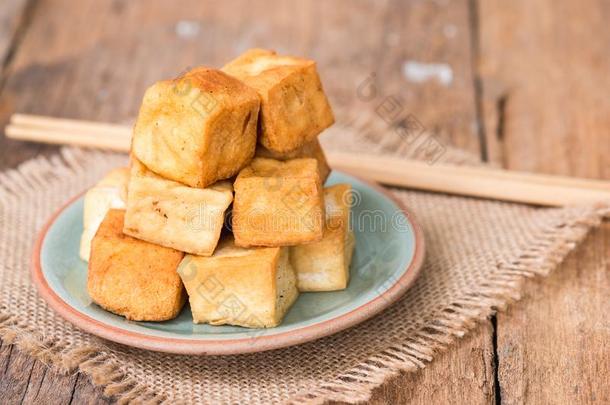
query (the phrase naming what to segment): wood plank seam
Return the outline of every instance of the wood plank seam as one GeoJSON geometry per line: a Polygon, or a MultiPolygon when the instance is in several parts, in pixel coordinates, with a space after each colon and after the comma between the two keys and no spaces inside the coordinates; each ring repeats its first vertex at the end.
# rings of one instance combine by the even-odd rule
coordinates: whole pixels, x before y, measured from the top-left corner
{"type": "MultiPolygon", "coordinates": [[[[23,396],[21,401],[22,405],[24,403],[27,396],[27,394],[31,387],[30,383],[32,378],[32,375],[34,371],[34,364],[33,362],[28,378],[25,391],[24,390],[23,396]]],[[[34,395],[33,402],[37,399],[41,389],[47,370],[47,368],[45,368],[43,372],[43,376],[40,381],[40,382],[36,388],[36,391],[34,395]]]]}
{"type": "MultiPolygon", "coordinates": [[[[603,0],[584,3],[572,0],[531,2],[523,1],[499,1],[478,1],[480,56],[478,70],[483,82],[483,106],[490,160],[501,163],[504,168],[595,178],[609,178],[607,130],[608,105],[606,95],[610,84],[605,73],[608,69],[607,45],[610,34],[606,24],[609,10],[603,0]]],[[[610,353],[607,349],[608,334],[598,328],[608,303],[603,301],[609,267],[603,263],[608,251],[608,227],[606,223],[601,231],[597,231],[546,280],[529,282],[524,291],[524,299],[519,305],[498,314],[495,332],[497,339],[498,372],[503,403],[588,403],[596,401],[607,403],[610,395],[607,384],[599,383],[607,380],[610,353]]]]}
{"type": "MultiPolygon", "coordinates": [[[[495,137],[498,144],[498,147],[502,149],[500,155],[501,163],[501,167],[508,167],[508,162],[506,158],[507,154],[505,150],[504,138],[505,134],[505,128],[507,120],[507,106],[509,99],[510,94],[507,92],[503,93],[496,99],[495,104],[497,120],[497,125],[495,133],[495,137]]],[[[488,155],[490,154],[488,150],[488,155]]]]}
{"type": "Polygon", "coordinates": [[[492,338],[493,360],[493,375],[494,379],[493,383],[495,404],[499,405],[502,403],[500,382],[499,375],[499,365],[498,344],[497,321],[497,317],[495,314],[491,317],[492,331],[492,338]]]}
{"type": "Polygon", "coordinates": [[[69,405],[70,405],[74,402],[74,398],[79,379],[83,377],[84,376],[80,373],[77,373],[74,382],[70,396],[70,398],[69,405]]]}
{"type": "Polygon", "coordinates": [[[485,162],[489,161],[487,139],[484,119],[483,102],[483,84],[479,69],[480,46],[479,31],[478,0],[468,0],[471,47],[471,64],[473,85],[474,89],[477,132],[480,148],[481,159],[485,162]]]}
{"type": "MultiPolygon", "coordinates": [[[[472,66],[472,74],[475,98],[475,105],[477,128],[477,132],[479,139],[481,159],[485,162],[489,162],[489,154],[485,121],[484,103],[483,94],[484,91],[479,62],[480,58],[480,32],[478,11],[479,7],[479,0],[469,0],[469,10],[472,66]]],[[[492,364],[493,380],[492,385],[494,392],[493,398],[496,405],[500,405],[502,402],[499,375],[498,339],[497,328],[497,318],[495,314],[490,319],[492,330],[492,364]]],[[[499,117],[498,133],[496,134],[497,142],[501,144],[503,140],[503,129],[506,100],[500,99],[497,104],[499,117]]]]}
{"type": "MultiPolygon", "coordinates": [[[[403,42],[409,47],[403,50],[401,38],[411,38],[412,34],[416,34],[420,32],[426,32],[427,22],[435,21],[439,18],[437,12],[443,12],[443,6],[426,2],[413,6],[414,3],[397,2],[383,3],[388,6],[383,19],[384,27],[388,26],[388,22],[394,22],[397,28],[384,30],[381,43],[367,44],[367,38],[377,38],[378,28],[370,33],[364,31],[369,25],[363,23],[366,22],[370,24],[378,20],[373,20],[371,13],[374,9],[359,3],[362,14],[366,14],[366,18],[360,24],[351,24],[359,29],[356,32],[360,34],[364,42],[352,47],[351,54],[349,49],[342,49],[343,54],[347,55],[352,59],[351,64],[357,66],[364,55],[372,53],[373,54],[377,53],[384,56],[385,64],[386,69],[383,70],[385,76],[392,77],[396,79],[392,82],[392,86],[386,86],[385,89],[393,89],[395,85],[402,84],[400,73],[400,69],[396,68],[405,56],[415,59],[435,60],[443,56],[447,50],[443,48],[439,50],[428,46],[422,47],[416,44],[424,43],[423,39],[427,38],[422,36],[422,41],[412,41],[410,47],[407,41],[403,42]],[[388,45],[393,46],[395,58],[387,57],[382,50],[387,49],[388,45]],[[402,30],[403,23],[412,27],[405,34],[402,30]],[[372,52],[362,52],[367,50],[367,46],[375,50],[372,52]],[[399,72],[391,76],[390,72],[399,72]],[[394,16],[394,19],[389,17],[394,16]]],[[[471,118],[475,115],[469,113],[472,108],[472,99],[468,97],[468,111],[458,111],[457,113],[446,111],[439,111],[444,107],[438,100],[446,100],[445,96],[448,92],[450,97],[452,92],[439,86],[437,90],[432,84],[432,90],[428,89],[419,91],[421,93],[425,93],[422,101],[419,96],[416,103],[412,102],[409,108],[424,105],[417,110],[418,116],[421,114],[426,123],[427,122],[434,126],[440,121],[443,127],[449,127],[449,132],[453,136],[455,132],[462,131],[456,135],[463,135],[464,139],[471,137],[475,139],[479,136],[474,136],[469,130],[469,125],[475,120],[471,118]],[[460,112],[464,116],[461,121],[465,124],[458,125],[458,129],[451,129],[453,120],[452,115],[460,116],[460,112]],[[432,113],[426,114],[429,110],[432,113]]],[[[86,85],[82,86],[82,92],[89,92],[90,97],[96,97],[98,88],[104,84],[103,80],[97,80],[97,78],[103,78],[106,74],[105,70],[98,67],[111,60],[119,66],[113,70],[119,71],[122,68],[135,66],[138,67],[138,63],[133,65],[126,62],[122,57],[122,51],[114,52],[107,52],[99,63],[93,64],[93,60],[87,52],[78,55],[77,60],[70,62],[79,65],[75,68],[72,68],[64,74],[54,76],[52,73],[44,72],[45,77],[50,79],[57,78],[62,79],[67,76],[71,81],[71,86],[80,90],[82,85],[91,81],[94,83],[88,87],[86,85]],[[82,72],[82,77],[77,73],[82,72]],[[97,70],[91,69],[97,66],[97,70]],[[78,81],[83,81],[82,84],[78,81]]],[[[444,13],[445,24],[434,28],[434,30],[430,29],[430,32],[439,32],[438,40],[442,42],[443,34],[442,28],[448,28],[451,36],[457,34],[455,41],[457,41],[468,36],[469,29],[467,24],[462,24],[462,20],[468,20],[461,18],[468,15],[467,5],[467,1],[455,2],[451,3],[451,10],[444,13]],[[458,11],[459,19],[456,15],[455,11],[458,11]]],[[[12,66],[23,66],[27,67],[24,71],[22,76],[15,80],[9,77],[8,82],[8,87],[16,94],[32,88],[25,85],[31,74],[28,70],[30,66],[30,59],[24,57],[23,59],[19,56],[23,52],[45,52],[41,49],[41,44],[33,40],[35,36],[28,33],[24,42],[24,46],[21,46],[14,61],[12,61],[12,66]],[[35,48],[36,43],[38,46],[36,50],[35,48]]],[[[342,13],[333,11],[342,9],[334,4],[327,8],[323,8],[316,3],[316,12],[312,20],[314,32],[318,33],[318,39],[327,37],[334,32],[329,28],[335,25],[348,25],[347,21],[340,19],[346,17],[342,13]]],[[[87,99],[85,96],[84,101],[84,107],[74,108],[76,107],[57,108],[57,111],[68,116],[71,114],[85,118],[107,119],[117,117],[121,118],[121,115],[127,104],[118,102],[112,103],[107,102],[101,103],[102,113],[96,112],[87,117],[87,99]],[[115,104],[120,106],[115,108],[115,104]],[[113,107],[104,107],[109,105],[113,107]]],[[[489,339],[491,334],[488,327],[489,324],[485,324],[485,328],[480,328],[482,331],[478,339],[472,345],[473,349],[484,345],[487,357],[483,362],[486,367],[491,363],[489,357],[491,357],[489,339]]],[[[314,47],[318,43],[310,37],[309,42],[313,50],[314,55],[321,60],[335,61],[343,59],[337,59],[335,54],[340,54],[331,48],[327,51],[322,47],[314,47]]],[[[472,385],[467,385],[460,383],[453,384],[453,391],[459,394],[463,393],[469,397],[473,397],[480,396],[482,389],[477,387],[473,381],[472,385]]],[[[24,107],[33,109],[47,113],[53,108],[36,104],[36,102],[19,93],[19,100],[14,105],[24,107]]],[[[266,45],[275,43],[270,40],[279,36],[270,34],[278,30],[269,29],[269,34],[265,32],[265,36],[254,31],[248,34],[247,30],[240,30],[239,33],[246,37],[255,37],[259,42],[263,39],[262,43],[266,45]]],[[[71,96],[75,96],[68,90],[55,92],[42,92],[42,97],[46,98],[45,104],[50,102],[48,100],[57,102],[64,99],[68,100],[71,96]]],[[[397,385],[397,391],[403,392],[410,390],[415,397],[422,397],[426,394],[415,384],[408,386],[403,381],[411,381],[412,375],[408,379],[403,376],[402,383],[397,385]]],[[[459,68],[460,65],[467,64],[467,60],[473,56],[467,54],[468,46],[466,43],[463,47],[463,52],[453,56],[449,62],[454,62],[454,67],[459,68]]],[[[169,20],[163,19],[156,23],[153,17],[155,13],[152,10],[144,14],[143,18],[138,18],[139,23],[156,24],[168,24],[169,20]]],[[[452,359],[462,360],[462,366],[468,365],[469,360],[474,356],[469,356],[470,348],[466,346],[465,350],[462,350],[460,355],[453,353],[448,353],[453,356],[452,359]]],[[[366,72],[379,70],[377,58],[365,57],[365,67],[361,66],[361,70],[366,69],[366,72]]],[[[75,403],[78,403],[79,395],[81,399],[84,392],[81,386],[82,382],[88,380],[86,375],[80,374],[78,380],[78,386],[73,395],[75,403]]],[[[61,9],[61,2],[54,2],[48,9],[50,12],[54,8],[56,13],[61,14],[59,21],[67,20],[70,15],[65,15],[66,9],[61,9]]],[[[418,374],[419,379],[427,373],[428,377],[426,377],[430,383],[436,383],[434,371],[428,370],[418,374]]],[[[148,48],[139,48],[134,46],[134,50],[142,49],[146,52],[139,52],[134,59],[146,62],[148,48]]],[[[121,100],[128,100],[136,91],[139,87],[133,86],[134,91],[128,88],[131,92],[123,90],[121,96],[121,100]]],[[[472,85],[471,76],[471,69],[465,69],[464,77],[470,89],[472,85]]],[[[156,71],[152,68],[148,67],[146,71],[150,72],[146,78],[148,81],[157,74],[161,74],[162,70],[156,71]]],[[[118,78],[119,84],[124,82],[126,84],[133,82],[128,75],[124,74],[118,78]]],[[[232,38],[231,31],[225,26],[222,27],[223,38],[232,38]]],[[[460,368],[451,368],[452,373],[445,374],[449,377],[462,374],[460,368]]],[[[442,360],[439,361],[430,367],[436,366],[436,370],[443,370],[447,363],[443,364],[442,360]]],[[[387,396],[382,400],[386,403],[390,403],[395,402],[390,398],[396,398],[397,393],[391,396],[387,396]]],[[[36,14],[33,25],[41,25],[39,20],[44,20],[47,18],[39,18],[40,14],[36,14]]],[[[491,368],[487,368],[488,372],[486,381],[492,381],[492,377],[491,368]]],[[[343,75],[349,71],[341,73],[341,82],[349,83],[349,74],[347,80],[343,75]]],[[[209,25],[211,26],[206,25],[206,34],[210,31],[214,32],[214,24],[209,25]]],[[[416,85],[410,84],[410,89],[416,92],[420,85],[416,85]]],[[[214,11],[223,9],[222,7],[209,7],[206,9],[214,11]]],[[[221,42],[218,47],[221,53],[226,48],[221,42]]],[[[132,10],[129,15],[138,16],[138,10],[132,10]]],[[[204,54],[209,55],[208,47],[201,46],[200,49],[206,49],[204,54]]],[[[82,45],[84,50],[88,49],[85,45],[90,44],[84,40],[82,45]]],[[[284,36],[291,39],[285,43],[294,42],[295,40],[288,35],[284,36]]],[[[109,40],[108,44],[104,43],[104,50],[113,42],[109,40]]],[[[168,53],[169,60],[172,60],[171,56],[177,56],[178,53],[174,54],[168,53]]],[[[477,145],[471,149],[479,151],[481,145],[477,145]]],[[[296,18],[292,25],[298,26],[299,20],[296,18]]],[[[217,15],[209,16],[205,16],[212,22],[212,17],[217,18],[217,15]]],[[[127,41],[130,37],[128,31],[124,36],[127,41]]],[[[41,10],[43,3],[39,3],[37,10],[41,10]]],[[[201,60],[209,60],[209,58],[201,58],[201,55],[197,54],[201,60]]],[[[190,60],[187,58],[181,59],[174,58],[179,61],[190,60]]],[[[163,61],[159,61],[156,65],[163,66],[163,61]]],[[[81,11],[80,18],[86,21],[81,11]]],[[[145,32],[146,25],[139,29],[145,32]]],[[[253,16],[251,20],[262,20],[253,16]]],[[[60,23],[55,23],[52,27],[58,27],[60,23]]],[[[244,22],[242,25],[248,28],[248,24],[244,22]]],[[[453,49],[457,47],[453,44],[449,48],[453,49]]],[[[328,69],[332,77],[333,69],[328,69]]],[[[55,88],[60,88],[61,80],[55,88]]],[[[33,148],[29,148],[28,151],[33,153],[33,148]]],[[[337,90],[341,90],[341,86],[337,85],[337,90]]],[[[352,95],[350,86],[348,95],[352,95]]],[[[243,42],[245,47],[250,42],[243,42]]],[[[33,375],[32,380],[36,380],[36,375],[33,375]]],[[[98,7],[90,7],[96,11],[98,7]]],[[[189,18],[197,18],[190,14],[189,18]]],[[[292,30],[288,30],[287,34],[291,34],[292,30]]],[[[331,36],[332,41],[338,40],[331,36]]],[[[110,90],[111,98],[114,93],[110,90]]],[[[462,43],[459,43],[460,49],[462,48],[462,43]]],[[[51,60],[51,67],[55,66],[51,60]]],[[[487,382],[483,386],[490,386],[487,382]]],[[[341,48],[349,48],[349,46],[344,46],[341,48]]],[[[216,55],[220,52],[216,52],[212,55],[216,55]]],[[[45,58],[45,64],[49,62],[45,58]]],[[[445,104],[453,104],[445,101],[445,104]]],[[[285,44],[280,41],[279,45],[285,44]]],[[[211,40],[212,43],[219,42],[211,40]]],[[[456,99],[461,98],[454,95],[456,99]]],[[[280,33],[286,31],[282,29],[280,33]]],[[[58,59],[54,56],[53,60],[58,59]]],[[[333,73],[337,74],[336,69],[333,73]]],[[[250,18],[250,12],[247,17],[250,18]]],[[[439,389],[435,391],[444,391],[439,389]]],[[[95,30],[85,27],[93,31],[95,30]]],[[[6,89],[3,93],[7,93],[6,89]]],[[[358,5],[353,6],[358,8],[358,5]]],[[[94,18],[89,21],[94,21],[94,18]]],[[[211,48],[216,48],[216,45],[211,48]]],[[[51,150],[50,148],[44,151],[51,150]]],[[[86,385],[82,384],[83,388],[86,385]]]]}

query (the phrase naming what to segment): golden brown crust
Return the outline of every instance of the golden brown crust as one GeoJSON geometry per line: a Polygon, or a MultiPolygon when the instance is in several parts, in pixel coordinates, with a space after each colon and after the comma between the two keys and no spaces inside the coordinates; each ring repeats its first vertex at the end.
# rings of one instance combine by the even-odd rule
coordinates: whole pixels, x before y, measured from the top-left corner
{"type": "Polygon", "coordinates": [[[349,269],[355,242],[353,233],[349,228],[350,196],[351,188],[350,184],[338,184],[324,189],[326,208],[326,217],[323,237],[321,241],[290,247],[291,262],[297,273],[299,291],[305,292],[342,290],[347,287],[349,280],[349,269]]]}
{"type": "Polygon", "coordinates": [[[163,246],[198,255],[209,256],[213,253],[219,239],[224,222],[224,215],[233,198],[231,182],[222,181],[205,188],[193,188],[161,177],[150,171],[138,159],[133,158],[130,179],[124,229],[125,234],[163,246]]]}
{"type": "Polygon", "coordinates": [[[277,326],[298,295],[295,273],[289,263],[287,248],[240,248],[235,246],[232,238],[227,237],[221,243],[212,257],[204,257],[187,255],[180,265],[178,271],[187,290],[194,322],[216,325],[228,324],[254,328],[263,328],[277,326]]]}
{"type": "Polygon", "coordinates": [[[252,159],[255,152],[257,124],[260,100],[256,92],[236,79],[218,70],[201,67],[192,70],[175,79],[157,82],[146,91],[134,129],[132,145],[132,153],[152,171],[164,177],[190,186],[203,188],[219,180],[232,177],[252,159]]]}
{"type": "Polygon", "coordinates": [[[334,123],[334,115],[324,92],[314,61],[295,57],[277,55],[274,51],[252,49],[230,62],[222,68],[223,71],[239,79],[257,91],[261,98],[260,125],[262,131],[259,135],[259,142],[269,149],[278,152],[286,152],[294,150],[311,141],[325,129],[334,123]]]}
{"type": "Polygon", "coordinates": [[[287,246],[320,240],[323,234],[324,208],[321,184],[316,159],[295,159],[284,162],[271,159],[256,158],[240,172],[234,184],[235,196],[233,211],[233,230],[237,246],[287,246]]]}
{"type": "Polygon", "coordinates": [[[176,250],[151,244],[123,234],[124,211],[111,209],[107,214],[93,240],[88,275],[87,289],[92,300],[106,310],[136,321],[161,321],[175,318],[185,303],[186,295],[176,270],[184,254],[176,250]]]}
{"type": "Polygon", "coordinates": [[[260,157],[273,159],[283,161],[300,158],[313,158],[317,160],[318,164],[318,168],[322,184],[326,182],[331,170],[326,159],[324,152],[317,138],[312,141],[306,143],[298,149],[291,151],[282,153],[273,151],[266,148],[262,145],[258,143],[256,150],[255,157],[260,157]]]}

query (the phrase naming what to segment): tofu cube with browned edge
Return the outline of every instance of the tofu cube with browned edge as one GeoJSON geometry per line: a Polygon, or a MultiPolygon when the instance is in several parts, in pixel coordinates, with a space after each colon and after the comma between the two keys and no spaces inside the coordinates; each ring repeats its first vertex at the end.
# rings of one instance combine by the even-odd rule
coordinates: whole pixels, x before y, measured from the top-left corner
{"type": "Polygon", "coordinates": [[[324,189],[326,219],[323,239],[317,242],[290,247],[290,254],[291,262],[297,274],[299,290],[304,292],[327,291],[341,290],[346,288],[349,281],[351,260],[355,244],[354,234],[350,228],[350,200],[351,186],[347,184],[338,184],[324,189]]]}
{"type": "Polygon", "coordinates": [[[288,247],[248,248],[235,247],[234,240],[229,236],[222,240],[213,256],[206,257],[187,255],[180,265],[178,271],[188,294],[194,323],[207,323],[213,325],[234,325],[252,328],[266,328],[278,326],[288,310],[298,297],[295,274],[288,257],[288,247]]]}
{"type": "Polygon", "coordinates": [[[323,149],[317,138],[312,141],[308,142],[299,148],[293,151],[281,153],[270,150],[259,144],[256,149],[255,157],[271,158],[272,159],[283,161],[299,158],[313,158],[317,160],[318,164],[318,168],[322,184],[326,182],[331,170],[326,159],[323,149]]]}
{"type": "Polygon", "coordinates": [[[253,49],[246,52],[223,67],[223,71],[239,79],[257,91],[261,99],[260,126],[259,142],[268,149],[278,152],[287,152],[298,148],[317,137],[322,131],[334,123],[334,115],[324,91],[317,71],[316,64],[313,60],[278,55],[272,51],[260,49],[253,49]]]}
{"type": "Polygon", "coordinates": [[[186,300],[186,294],[177,272],[177,268],[184,256],[183,252],[142,241],[123,234],[124,210],[110,209],[93,239],[88,272],[87,289],[92,301],[109,311],[135,321],[163,321],[175,318],[181,310],[186,300]]]}
{"type": "Polygon", "coordinates": [[[324,214],[323,192],[316,159],[295,159],[284,162],[263,158],[256,158],[240,172],[234,184],[235,194],[233,209],[232,226],[237,246],[288,246],[320,240],[323,234],[324,214]]]}
{"type": "Polygon", "coordinates": [[[196,188],[162,178],[149,170],[140,162],[133,158],[128,189],[128,195],[124,229],[125,234],[153,243],[185,252],[210,257],[218,243],[224,222],[225,212],[233,200],[233,192],[231,183],[227,181],[218,182],[206,188],[196,188]]]}
{"type": "Polygon", "coordinates": [[[175,79],[157,82],[145,92],[133,133],[132,154],[152,171],[166,178],[194,187],[204,188],[220,180],[232,177],[251,160],[254,155],[257,137],[257,127],[260,99],[255,91],[238,80],[218,70],[201,67],[192,70],[175,79]]]}
{"type": "Polygon", "coordinates": [[[109,209],[113,208],[118,209],[124,209],[126,204],[127,186],[129,171],[128,167],[123,167],[112,170],[108,173],[93,187],[87,191],[84,197],[83,214],[83,232],[81,236],[79,255],[83,261],[89,261],[91,246],[91,241],[109,209]]]}

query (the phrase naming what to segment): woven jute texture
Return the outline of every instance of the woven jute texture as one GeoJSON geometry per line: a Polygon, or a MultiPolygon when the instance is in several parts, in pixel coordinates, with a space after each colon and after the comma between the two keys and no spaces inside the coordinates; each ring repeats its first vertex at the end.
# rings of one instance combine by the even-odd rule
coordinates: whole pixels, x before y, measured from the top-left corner
{"type": "MultiPolygon", "coordinates": [[[[423,227],[427,243],[427,259],[421,276],[403,298],[381,314],[358,326],[333,336],[296,347],[256,354],[220,357],[201,357],[169,355],[138,350],[105,341],[81,331],[56,315],[37,294],[30,280],[30,256],[35,235],[52,213],[68,199],[95,183],[107,170],[126,163],[126,156],[65,147],[60,154],[50,159],[39,157],[0,175],[0,337],[50,365],[69,372],[82,371],[122,402],[214,403],[320,403],[326,400],[363,401],[386,379],[402,370],[416,372],[457,337],[461,337],[479,321],[519,296],[522,281],[528,276],[548,274],[608,212],[607,205],[556,209],[544,209],[514,204],[394,189],[392,193],[412,209],[423,227]]],[[[356,149],[380,152],[378,140],[358,137],[368,130],[361,126],[358,131],[339,126],[322,140],[327,148],[356,149]]],[[[469,156],[447,149],[442,159],[467,162],[469,156]]],[[[400,151],[391,146],[380,151],[400,151]]]]}

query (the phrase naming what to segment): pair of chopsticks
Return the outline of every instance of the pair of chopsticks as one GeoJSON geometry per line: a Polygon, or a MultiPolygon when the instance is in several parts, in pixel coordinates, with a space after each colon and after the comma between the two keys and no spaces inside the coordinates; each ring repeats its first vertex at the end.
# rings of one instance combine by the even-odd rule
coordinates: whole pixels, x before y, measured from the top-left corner
{"type": "Polygon", "coordinates": [[[13,114],[5,130],[6,137],[18,140],[31,141],[52,144],[63,144],[86,147],[90,147],[123,152],[128,152],[130,148],[131,128],[127,126],[80,120],[64,119],[34,115],[18,114],[13,114]]]}
{"type": "MultiPolygon", "coordinates": [[[[326,151],[327,158],[332,168],[347,171],[384,184],[430,191],[538,205],[557,206],[610,201],[610,182],[606,181],[520,172],[487,168],[456,166],[441,164],[430,165],[426,163],[393,157],[356,154],[350,153],[326,151]]],[[[124,152],[129,152],[131,136],[131,128],[126,126],[85,121],[20,114],[13,114],[4,132],[8,138],[54,144],[65,144],[124,152]]]]}

